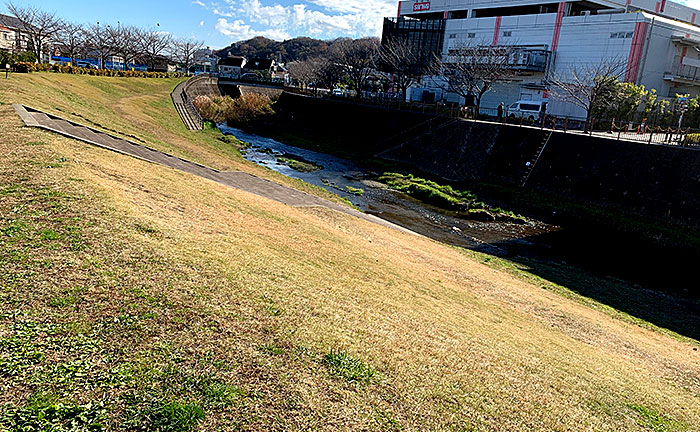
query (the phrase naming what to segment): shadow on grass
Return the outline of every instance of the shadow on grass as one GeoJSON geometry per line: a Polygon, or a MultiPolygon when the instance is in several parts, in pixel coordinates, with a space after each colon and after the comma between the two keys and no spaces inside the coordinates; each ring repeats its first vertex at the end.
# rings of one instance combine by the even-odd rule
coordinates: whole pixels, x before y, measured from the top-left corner
{"type": "Polygon", "coordinates": [[[522,241],[512,243],[506,242],[493,245],[503,249],[506,260],[519,264],[520,269],[582,296],[611,307],[632,317],[672,331],[686,337],[700,341],[700,292],[694,270],[700,261],[699,251],[665,247],[655,247],[640,239],[633,239],[622,235],[584,229],[573,232],[564,230],[525,239],[529,244],[548,245],[557,253],[557,257],[531,256],[522,241]]]}

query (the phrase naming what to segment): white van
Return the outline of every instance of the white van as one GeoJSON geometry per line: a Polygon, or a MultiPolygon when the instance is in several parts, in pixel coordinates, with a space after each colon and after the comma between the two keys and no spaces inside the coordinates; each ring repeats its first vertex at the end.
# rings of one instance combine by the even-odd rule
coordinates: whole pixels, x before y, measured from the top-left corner
{"type": "Polygon", "coordinates": [[[539,118],[541,113],[546,113],[547,105],[547,101],[520,100],[510,105],[506,109],[506,115],[510,118],[518,118],[522,117],[528,120],[533,121],[539,118]]]}

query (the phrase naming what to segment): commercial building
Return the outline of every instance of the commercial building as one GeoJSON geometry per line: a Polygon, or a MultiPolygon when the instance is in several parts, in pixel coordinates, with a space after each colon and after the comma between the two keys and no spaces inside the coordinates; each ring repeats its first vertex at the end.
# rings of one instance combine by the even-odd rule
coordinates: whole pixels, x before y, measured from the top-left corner
{"type": "MultiPolygon", "coordinates": [[[[451,49],[462,46],[487,45],[507,45],[516,48],[510,65],[518,74],[511,82],[500,84],[484,96],[482,106],[495,108],[501,101],[507,104],[520,100],[541,100],[550,98],[548,79],[554,74],[564,77],[574,68],[591,66],[606,61],[625,61],[624,80],[657,90],[659,97],[671,97],[685,93],[696,95],[700,93],[700,10],[664,0],[598,0],[551,2],[540,0],[405,0],[399,2],[398,17],[385,19],[384,32],[405,32],[422,49],[435,49],[435,29],[440,29],[440,55],[446,60],[451,49]]],[[[422,87],[410,93],[413,100],[428,97],[456,100],[454,95],[449,95],[425,79],[422,87]]],[[[549,110],[562,115],[583,116],[582,111],[570,105],[551,101],[549,110]]]]}

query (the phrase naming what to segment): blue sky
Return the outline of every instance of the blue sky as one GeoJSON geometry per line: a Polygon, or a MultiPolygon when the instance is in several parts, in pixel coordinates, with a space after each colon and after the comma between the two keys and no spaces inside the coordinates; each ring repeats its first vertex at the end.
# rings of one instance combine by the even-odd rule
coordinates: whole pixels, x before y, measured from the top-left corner
{"type": "MultiPolygon", "coordinates": [[[[381,32],[382,17],[396,15],[397,0],[173,0],[118,0],[106,1],[84,0],[14,0],[15,5],[35,5],[47,10],[56,11],[62,18],[81,23],[92,23],[97,22],[111,24],[131,24],[148,28],[154,27],[177,36],[198,38],[213,48],[221,48],[235,41],[246,39],[259,35],[278,40],[288,39],[297,36],[309,36],[324,39],[339,37],[379,36],[381,32]]],[[[4,1],[0,5],[0,13],[8,13],[4,1]]]]}
{"type": "MultiPolygon", "coordinates": [[[[101,23],[114,24],[118,22],[169,32],[177,36],[198,38],[213,48],[221,48],[235,41],[247,39],[259,35],[278,40],[288,39],[297,36],[308,36],[324,39],[329,39],[341,36],[359,37],[364,36],[380,36],[383,16],[395,16],[397,8],[397,0],[170,0],[113,0],[109,1],[83,0],[14,0],[17,5],[36,5],[48,10],[56,11],[63,18],[82,23],[101,23]]],[[[700,8],[700,0],[680,1],[694,8],[700,8]]],[[[4,1],[0,0],[0,13],[7,13],[4,1]]]]}

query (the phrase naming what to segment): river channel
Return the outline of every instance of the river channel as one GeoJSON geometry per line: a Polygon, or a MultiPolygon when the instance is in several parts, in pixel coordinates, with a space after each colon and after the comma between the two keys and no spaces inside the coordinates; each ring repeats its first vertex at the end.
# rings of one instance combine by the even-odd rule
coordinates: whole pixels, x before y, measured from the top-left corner
{"type": "Polygon", "coordinates": [[[325,189],[348,200],[361,210],[444,243],[499,255],[519,255],[536,256],[549,255],[546,245],[532,243],[527,240],[541,234],[556,231],[557,227],[534,220],[517,223],[506,221],[479,221],[470,219],[456,211],[449,211],[420,202],[407,195],[390,189],[385,185],[374,180],[379,174],[368,170],[354,162],[326,154],[287,145],[272,139],[248,133],[238,129],[220,125],[220,130],[250,144],[250,148],[242,151],[244,158],[290,177],[302,180],[325,189]],[[316,164],[320,169],[308,172],[297,171],[279,159],[290,158],[316,164]]]}

